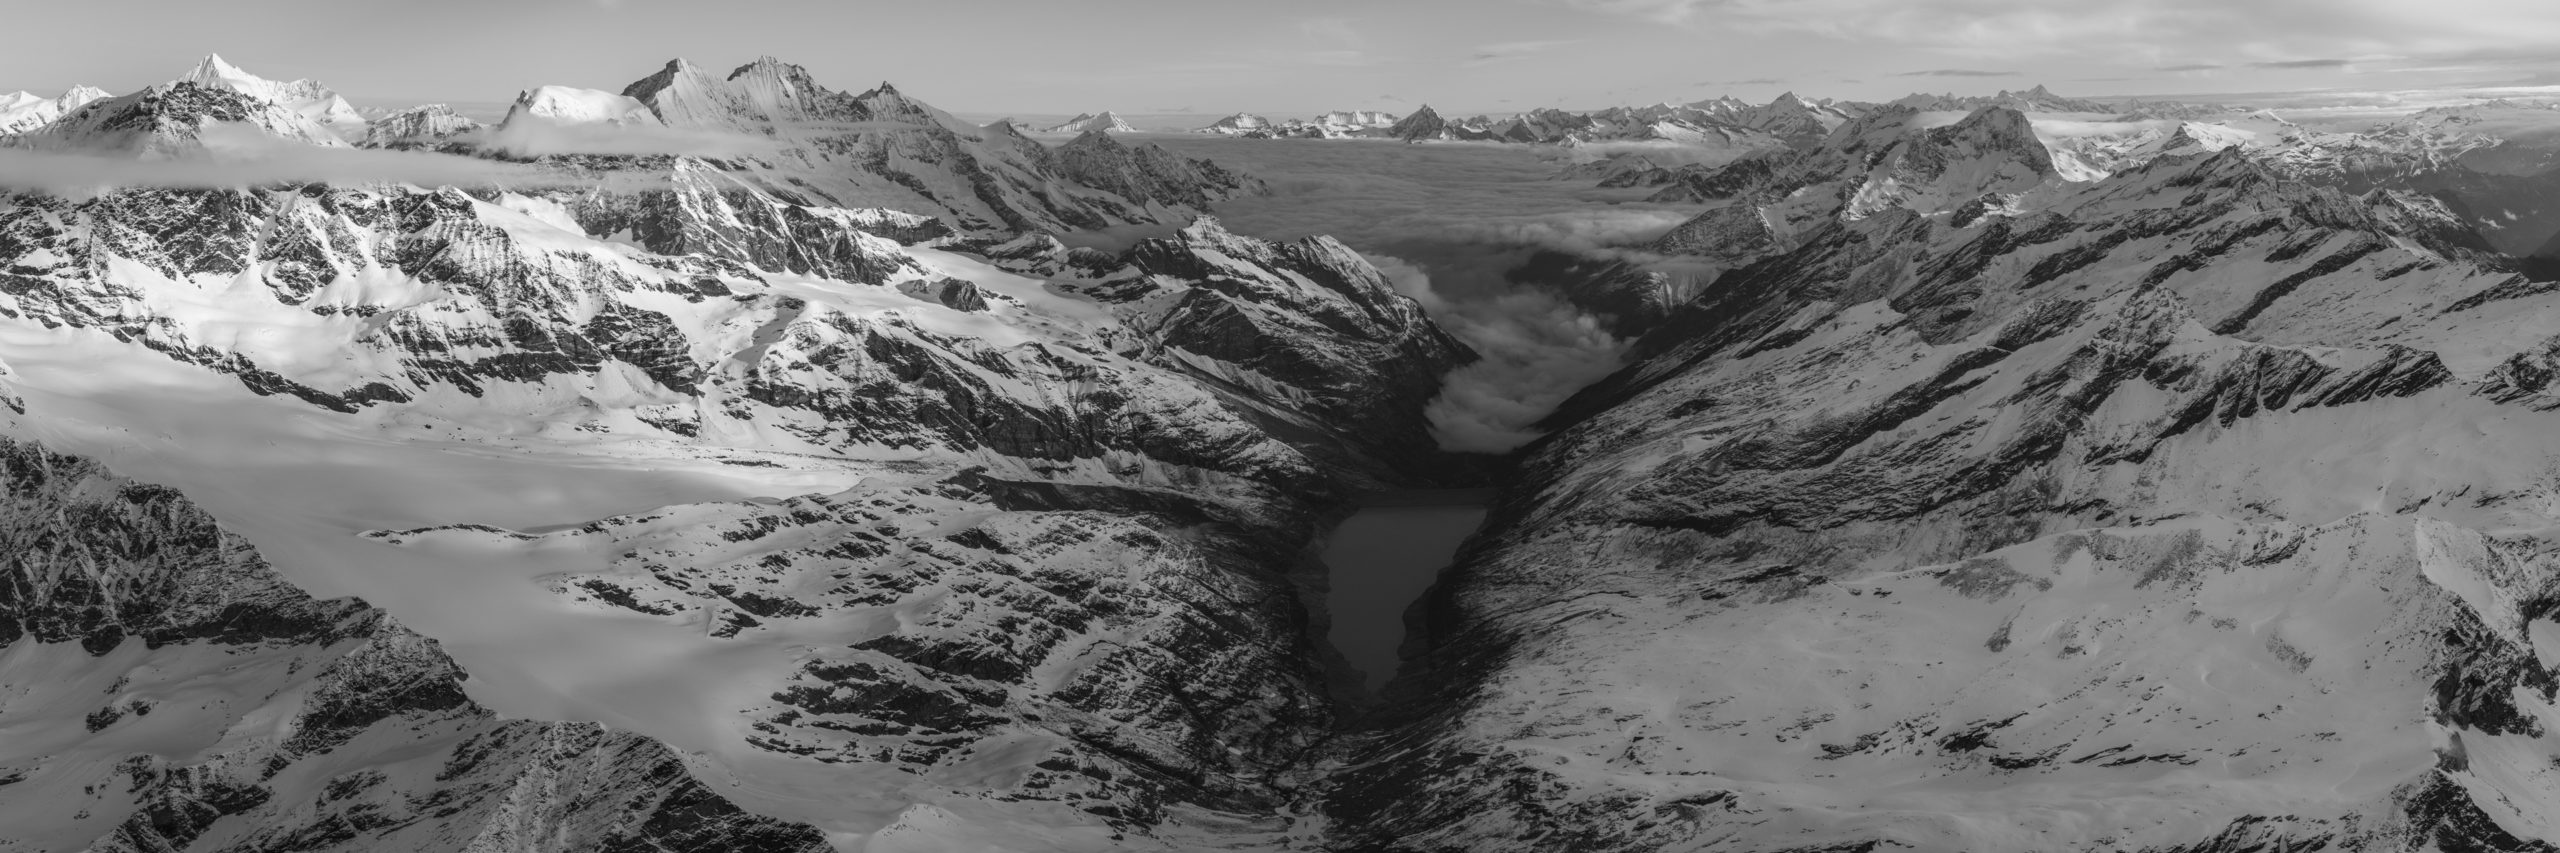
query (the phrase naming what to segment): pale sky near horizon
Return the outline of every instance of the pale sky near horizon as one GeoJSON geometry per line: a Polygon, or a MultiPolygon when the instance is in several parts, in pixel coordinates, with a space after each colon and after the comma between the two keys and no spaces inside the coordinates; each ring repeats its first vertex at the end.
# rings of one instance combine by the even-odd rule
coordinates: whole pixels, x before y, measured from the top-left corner
{"type": "Polygon", "coordinates": [[[1760,101],[1789,89],[1808,96],[1885,99],[1916,91],[1972,93],[2045,84],[2066,95],[2405,90],[2560,83],[2560,4],[2544,0],[1350,0],[964,0],[852,2],[837,0],[56,0],[11,8],[5,18],[22,34],[0,58],[0,89],[55,93],[77,82],[125,92],[181,75],[208,51],[270,79],[316,78],[360,104],[505,101],[522,89],[549,83],[618,90],[677,56],[722,69],[768,53],[805,66],[825,85],[856,91],[886,80],[919,98],[961,113],[1059,114],[1107,109],[1130,113],[1407,109],[1422,102],[1460,113],[1695,100],[1723,93],[1760,101]]]}

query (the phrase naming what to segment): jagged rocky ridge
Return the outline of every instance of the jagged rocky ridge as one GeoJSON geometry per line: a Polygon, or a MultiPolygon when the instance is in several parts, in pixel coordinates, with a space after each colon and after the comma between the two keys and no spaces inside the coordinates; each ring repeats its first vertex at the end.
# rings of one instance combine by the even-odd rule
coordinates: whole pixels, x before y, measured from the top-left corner
{"type": "Polygon", "coordinates": [[[680,59],[622,91],[670,129],[744,132],[768,138],[772,146],[731,164],[731,170],[771,191],[837,207],[881,207],[937,216],[960,232],[1010,236],[1025,230],[1064,231],[1135,222],[1179,221],[1205,211],[1205,202],[1259,190],[1258,184],[1205,163],[1190,162],[1150,144],[1098,150],[1089,145],[1075,164],[1006,123],[979,128],[906,96],[887,84],[856,95],[820,86],[804,69],[767,57],[739,67],[723,78],[680,59]],[[1147,196],[1127,196],[1130,173],[1148,173],[1153,183],[1147,196]],[[1115,185],[1084,184],[1082,177],[1113,176],[1115,185]]]}

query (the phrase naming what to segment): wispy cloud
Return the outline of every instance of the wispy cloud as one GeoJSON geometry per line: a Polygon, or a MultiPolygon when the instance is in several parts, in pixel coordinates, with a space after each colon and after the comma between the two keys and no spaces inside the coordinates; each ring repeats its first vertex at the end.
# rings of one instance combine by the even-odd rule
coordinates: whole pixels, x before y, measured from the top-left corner
{"type": "Polygon", "coordinates": [[[1473,49],[1468,65],[1480,65],[1505,61],[1535,55],[1578,44],[1580,40],[1564,39],[1560,40],[1534,40],[1503,42],[1480,45],[1473,49]]]}
{"type": "Polygon", "coordinates": [[[2176,73],[2197,72],[2223,69],[2228,66],[2218,63],[2189,63],[2157,67],[2153,70],[2161,72],[2176,73]]]}
{"type": "Polygon", "coordinates": [[[2251,63],[2249,67],[2265,69],[2319,69],[2342,68],[2353,64],[2351,60],[2339,59],[2307,59],[2303,60],[2269,61],[2251,63]]]}
{"type": "Polygon", "coordinates": [[[741,157],[773,154],[779,145],[771,140],[739,134],[673,128],[592,123],[562,123],[535,116],[520,116],[498,127],[481,132],[470,139],[489,149],[524,157],[570,154],[615,155],[675,154],[714,157],[741,157]]]}
{"type": "Polygon", "coordinates": [[[2306,62],[2284,56],[2361,56],[2387,53],[2409,58],[2432,58],[2560,40],[2560,13],[2546,0],[2250,0],[2148,0],[2139,4],[2112,0],[1544,0],[1556,5],[1668,24],[1750,32],[1800,32],[1871,44],[1907,47],[1968,56],[2037,57],[2108,54],[2115,61],[2146,66],[2185,60],[2193,66],[2220,61],[2306,62]]]}
{"type": "Polygon", "coordinates": [[[1902,72],[1893,76],[1900,77],[1980,78],[2007,77],[2021,76],[2020,72],[1967,69],[1931,69],[1918,71],[1902,72]]]}
{"type": "Polygon", "coordinates": [[[143,160],[133,156],[81,151],[0,148],[0,188],[73,195],[114,187],[212,188],[307,183],[408,183],[431,186],[542,186],[586,184],[592,181],[536,166],[431,152],[325,148],[273,138],[254,128],[216,123],[200,133],[203,149],[161,159],[143,160]]]}

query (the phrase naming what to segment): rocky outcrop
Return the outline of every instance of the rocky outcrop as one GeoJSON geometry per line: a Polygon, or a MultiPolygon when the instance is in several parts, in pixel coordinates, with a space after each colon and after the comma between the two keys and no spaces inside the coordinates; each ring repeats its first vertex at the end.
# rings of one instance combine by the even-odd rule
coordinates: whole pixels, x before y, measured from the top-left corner
{"type": "Polygon", "coordinates": [[[1159,349],[1154,361],[1191,375],[1252,411],[1281,435],[1326,429],[1361,438],[1343,447],[1354,455],[1338,465],[1372,472],[1381,481],[1466,481],[1470,466],[1436,448],[1424,410],[1445,373],[1474,360],[1478,355],[1433,324],[1417,302],[1400,294],[1361,255],[1327,236],[1277,244],[1233,234],[1206,217],[1171,237],[1143,241],[1126,253],[1124,270],[1076,287],[1110,303],[1159,349]]]}
{"type": "Polygon", "coordinates": [[[483,123],[462,115],[445,104],[430,104],[397,111],[377,118],[368,125],[359,145],[368,148],[402,148],[437,147],[462,137],[483,131],[486,127],[483,123]]]}

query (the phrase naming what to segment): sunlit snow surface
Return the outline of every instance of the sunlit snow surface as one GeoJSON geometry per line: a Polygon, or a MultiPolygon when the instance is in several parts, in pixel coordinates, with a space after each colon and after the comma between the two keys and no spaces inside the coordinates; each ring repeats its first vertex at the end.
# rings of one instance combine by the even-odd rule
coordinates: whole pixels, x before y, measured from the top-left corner
{"type": "MultiPolygon", "coordinates": [[[[824,493],[870,485],[932,481],[948,464],[916,467],[913,452],[884,450],[874,456],[771,451],[752,430],[726,440],[686,443],[549,425],[502,408],[375,408],[346,416],[286,396],[258,397],[235,381],[114,341],[99,332],[0,323],[0,360],[15,369],[15,383],[48,447],[101,460],[117,473],[178,488],[256,546],[286,577],[317,596],[359,596],[436,639],[471,676],[465,688],[478,701],[504,716],[597,721],[664,740],[712,760],[695,764],[716,789],[754,810],[814,824],[852,838],[906,821],[932,824],[978,805],[961,801],[913,811],[917,778],[887,765],[815,764],[745,746],[743,709],[758,704],[787,677],[804,643],[842,641],[828,622],[715,640],[705,626],[571,604],[545,577],[608,570],[616,554],[571,546],[518,548],[514,538],[435,533],[402,544],[364,533],[469,524],[529,532],[682,504],[824,493]]],[[[854,313],[897,312],[929,328],[1004,344],[1026,329],[1100,322],[1108,313],[1093,304],[1045,291],[1041,284],[933,249],[911,250],[930,267],[966,277],[1048,318],[1003,324],[899,296],[893,289],[791,277],[776,279],[783,291],[854,313]]],[[[878,851],[942,849],[985,826],[1021,831],[1025,822],[952,820],[932,831],[901,823],[865,849],[878,851]]],[[[1108,831],[1077,814],[1058,814],[1057,849],[1112,849],[1108,831]]],[[[203,310],[250,311],[239,306],[264,297],[208,301],[203,310]]]]}

